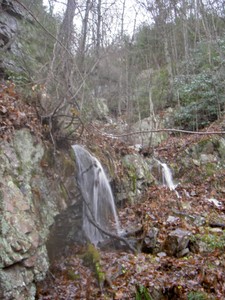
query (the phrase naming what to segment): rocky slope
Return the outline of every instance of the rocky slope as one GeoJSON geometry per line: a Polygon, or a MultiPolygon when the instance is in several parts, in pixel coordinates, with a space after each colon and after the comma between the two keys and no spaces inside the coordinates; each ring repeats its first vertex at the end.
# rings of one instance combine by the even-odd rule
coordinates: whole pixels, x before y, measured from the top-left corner
{"type": "MultiPolygon", "coordinates": [[[[83,240],[81,225],[82,202],[76,185],[75,176],[76,171],[75,162],[68,143],[60,149],[55,149],[51,142],[47,141],[46,129],[40,124],[33,107],[25,103],[21,97],[16,91],[13,83],[0,85],[0,122],[1,126],[0,161],[0,208],[1,212],[0,245],[0,281],[1,299],[35,299],[36,283],[46,277],[51,261],[66,250],[69,244],[75,244],[83,240]]],[[[100,160],[106,170],[113,189],[114,195],[119,207],[127,206],[126,210],[121,212],[121,218],[124,227],[129,228],[133,226],[137,229],[144,214],[151,214],[154,223],[149,236],[155,238],[167,232],[163,224],[167,224],[167,218],[174,223],[171,228],[175,229],[181,222],[177,222],[177,214],[191,215],[198,224],[203,222],[216,225],[215,219],[216,213],[212,214],[210,219],[206,218],[210,206],[217,200],[220,204],[219,211],[223,210],[224,188],[224,161],[225,145],[223,135],[215,134],[210,135],[172,136],[153,150],[152,148],[139,151],[119,139],[109,135],[101,134],[93,124],[89,124],[78,141],[74,139],[74,143],[82,143],[100,160]],[[162,183],[161,169],[156,159],[166,162],[172,169],[175,180],[180,182],[180,187],[176,188],[183,198],[177,202],[175,191],[167,191],[160,187],[162,183]],[[204,210],[195,217],[199,202],[204,210]],[[162,213],[160,205],[169,209],[162,213]]],[[[224,121],[220,120],[207,130],[213,131],[223,131],[224,121]]],[[[162,251],[155,239],[150,247],[153,252],[162,251]]],[[[221,213],[220,219],[221,227],[225,222],[221,213]]],[[[170,241],[166,247],[175,254],[177,250],[169,249],[170,241]]],[[[179,253],[186,253],[186,249],[179,249],[179,253]]]]}
{"type": "MultiPolygon", "coordinates": [[[[119,211],[120,220],[124,229],[128,231],[127,238],[137,248],[137,253],[133,253],[125,246],[118,250],[111,247],[95,249],[74,244],[67,248],[57,260],[51,265],[51,275],[38,286],[38,299],[66,299],[70,298],[89,299],[152,299],[156,300],[179,299],[201,299],[205,300],[214,299],[223,300],[225,291],[224,279],[225,215],[224,188],[225,176],[224,159],[225,147],[223,135],[198,135],[171,136],[163,143],[155,148],[155,156],[172,167],[175,182],[180,184],[176,187],[177,192],[163,185],[161,179],[162,173],[156,161],[152,159],[152,152],[145,152],[146,158],[137,153],[130,153],[131,149],[114,141],[114,146],[123,158],[130,176],[131,188],[140,192],[141,182],[146,194],[137,193],[136,199],[132,193],[132,199],[140,201],[131,203],[128,196],[125,205],[119,211]],[[147,166],[152,166],[150,180],[146,182],[147,166]]],[[[98,140],[98,145],[106,154],[109,148],[113,157],[113,145],[104,137],[98,140]]],[[[127,173],[121,170],[120,161],[114,160],[115,168],[118,172],[117,184],[123,183],[127,173]]],[[[211,132],[222,131],[224,121],[220,120],[209,128],[211,132]]]]}
{"type": "MultiPolygon", "coordinates": [[[[73,155],[67,150],[56,150],[46,141],[40,138],[41,134],[38,122],[31,117],[18,123],[18,119],[11,117],[16,113],[22,114],[25,110],[27,116],[32,115],[29,107],[21,106],[12,108],[13,101],[17,101],[11,90],[6,89],[4,95],[5,99],[1,103],[1,123],[4,127],[0,146],[1,156],[0,172],[1,194],[0,200],[1,218],[0,243],[1,250],[0,275],[1,299],[35,299],[37,281],[44,280],[50,265],[50,259],[54,259],[72,243],[73,245],[82,240],[81,219],[81,198],[75,182],[75,175],[76,169],[73,155]]],[[[92,153],[98,157],[105,167],[114,190],[114,194],[119,206],[127,206],[126,210],[121,212],[122,225],[128,228],[139,226],[137,222],[141,216],[150,214],[154,225],[150,234],[155,238],[159,235],[162,239],[163,233],[168,231],[163,226],[167,223],[168,215],[173,229],[179,229],[179,213],[192,216],[196,211],[198,201],[204,204],[205,211],[202,219],[196,215],[197,224],[202,220],[211,224],[215,221],[206,219],[206,214],[209,206],[214,204],[206,201],[216,199],[223,207],[224,185],[224,159],[225,147],[223,135],[214,135],[201,138],[196,136],[180,138],[173,136],[155,149],[156,157],[169,164],[172,168],[177,181],[181,184],[182,188],[177,188],[182,196],[179,206],[174,191],[167,192],[159,187],[162,183],[161,174],[155,160],[152,156],[152,151],[142,154],[118,139],[107,137],[87,128],[86,133],[82,136],[82,140],[92,153]],[[159,202],[167,208],[164,214],[159,214],[159,202]],[[148,211],[148,204],[138,204],[147,199],[151,206],[148,211]],[[168,209],[175,205],[175,210],[168,209]],[[137,205],[139,212],[135,211],[137,205]],[[166,204],[168,197],[170,201],[166,204]]],[[[155,253],[166,250],[155,240],[150,248],[155,253]]],[[[167,245],[167,252],[173,251],[172,255],[177,255],[177,250],[170,249],[171,242],[169,238],[167,245]]],[[[182,256],[187,249],[186,244],[182,256]]],[[[225,222],[221,215],[222,224],[225,222]]],[[[221,130],[221,126],[215,130],[221,130]]]]}

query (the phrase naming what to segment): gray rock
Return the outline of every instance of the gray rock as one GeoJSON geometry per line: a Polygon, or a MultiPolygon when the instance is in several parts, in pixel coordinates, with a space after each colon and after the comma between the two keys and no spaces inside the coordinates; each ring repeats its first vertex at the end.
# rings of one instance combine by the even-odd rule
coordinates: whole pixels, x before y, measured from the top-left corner
{"type": "Polygon", "coordinates": [[[169,216],[168,217],[166,221],[167,223],[172,224],[178,222],[180,220],[179,217],[169,216]]]}
{"type": "Polygon", "coordinates": [[[109,109],[107,104],[107,100],[103,98],[96,98],[95,101],[95,111],[97,115],[98,118],[101,119],[107,119],[109,114],[109,109]]]}
{"type": "Polygon", "coordinates": [[[160,258],[165,257],[168,255],[164,252],[160,252],[158,254],[157,252],[157,256],[160,258]]]}
{"type": "Polygon", "coordinates": [[[204,164],[211,162],[215,162],[217,161],[217,157],[215,155],[211,154],[206,154],[202,153],[201,155],[200,153],[200,161],[203,165],[204,164]]]}
{"type": "Polygon", "coordinates": [[[178,228],[178,229],[175,230],[169,233],[164,244],[164,251],[170,256],[175,256],[180,257],[188,253],[190,251],[188,250],[187,250],[190,239],[191,234],[189,231],[183,230],[178,228]]]}
{"type": "MultiPolygon", "coordinates": [[[[68,199],[68,195],[62,188],[58,182],[46,176],[40,163],[44,159],[49,160],[48,155],[45,151],[41,142],[37,143],[36,139],[29,131],[24,129],[15,132],[12,142],[2,142],[0,146],[0,208],[1,212],[0,235],[0,299],[35,299],[35,282],[43,280],[49,267],[49,259],[46,246],[50,232],[50,228],[54,223],[55,216],[60,214],[63,210],[73,204],[77,190],[75,185],[74,170],[69,159],[63,156],[58,156],[58,169],[65,189],[70,191],[71,201],[68,199]]],[[[69,218],[66,218],[67,224],[69,218]]],[[[63,234],[66,236],[67,232],[63,234]]]]}
{"type": "MultiPolygon", "coordinates": [[[[149,146],[149,145],[153,147],[156,146],[166,139],[168,135],[165,133],[156,133],[146,132],[146,133],[134,135],[133,138],[133,144],[140,144],[144,147],[149,146]]],[[[158,119],[153,120],[152,117],[151,117],[140,120],[133,125],[132,126],[131,131],[149,131],[153,130],[157,128],[159,129],[161,120],[157,118],[158,119]]]]}
{"type": "Polygon", "coordinates": [[[116,196],[117,199],[121,199],[123,195],[125,200],[128,199],[132,202],[137,202],[141,196],[146,190],[146,187],[154,183],[156,179],[152,175],[150,171],[150,163],[148,159],[144,159],[140,154],[131,154],[126,156],[122,159],[122,163],[126,171],[128,176],[123,178],[119,186],[123,187],[123,190],[119,191],[116,196]]]}
{"type": "Polygon", "coordinates": [[[219,154],[220,162],[221,160],[221,165],[224,166],[225,164],[225,139],[221,137],[218,141],[218,145],[217,150],[219,154]]]}
{"type": "Polygon", "coordinates": [[[156,247],[158,233],[159,231],[159,229],[154,227],[149,230],[149,231],[146,235],[143,241],[142,250],[144,252],[151,253],[153,252],[155,247],[156,247]]]}

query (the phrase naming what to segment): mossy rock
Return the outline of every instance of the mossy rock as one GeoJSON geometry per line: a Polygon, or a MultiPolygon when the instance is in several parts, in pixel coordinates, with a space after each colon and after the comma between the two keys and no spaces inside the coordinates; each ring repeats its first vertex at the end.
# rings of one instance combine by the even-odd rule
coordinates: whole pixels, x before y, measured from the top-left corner
{"type": "Polygon", "coordinates": [[[215,174],[217,167],[218,166],[214,163],[208,163],[206,164],[205,164],[203,168],[205,171],[205,176],[208,177],[213,176],[215,174]]]}

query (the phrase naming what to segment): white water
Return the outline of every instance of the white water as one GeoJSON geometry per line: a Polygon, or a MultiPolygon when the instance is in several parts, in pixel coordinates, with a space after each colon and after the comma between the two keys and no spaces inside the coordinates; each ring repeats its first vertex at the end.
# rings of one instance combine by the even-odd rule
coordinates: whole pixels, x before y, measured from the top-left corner
{"type": "Polygon", "coordinates": [[[118,234],[120,230],[119,222],[111,189],[109,182],[100,162],[94,157],[86,150],[82,147],[78,145],[72,145],[76,158],[77,168],[78,166],[77,180],[84,200],[83,205],[83,229],[86,235],[92,243],[96,244],[101,241],[105,239],[104,234],[89,221],[91,220],[95,222],[99,227],[109,232],[118,234]]]}
{"type": "Polygon", "coordinates": [[[170,169],[166,163],[163,163],[158,160],[156,160],[161,168],[162,170],[162,179],[163,185],[167,186],[170,190],[175,191],[176,194],[178,198],[180,197],[177,191],[176,190],[176,186],[173,181],[173,178],[172,173],[170,169]]]}
{"type": "Polygon", "coordinates": [[[173,181],[172,173],[170,169],[166,163],[161,163],[162,168],[162,172],[163,184],[167,186],[171,190],[175,190],[176,187],[173,181]]]}

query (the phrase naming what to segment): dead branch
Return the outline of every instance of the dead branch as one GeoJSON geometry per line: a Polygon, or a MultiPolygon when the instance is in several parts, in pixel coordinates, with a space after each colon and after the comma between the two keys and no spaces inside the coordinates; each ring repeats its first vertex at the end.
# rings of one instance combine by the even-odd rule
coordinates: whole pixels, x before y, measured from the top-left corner
{"type": "MultiPolygon", "coordinates": [[[[126,239],[115,234],[109,232],[102,228],[95,220],[95,218],[91,209],[84,196],[82,195],[82,199],[84,203],[88,209],[91,215],[91,217],[87,215],[87,217],[90,223],[94,226],[100,231],[104,234],[110,237],[120,241],[124,243],[133,253],[136,253],[137,251],[126,239]]],[[[80,188],[79,181],[79,179],[78,181],[78,185],[80,188]]],[[[80,187],[81,195],[82,193],[82,191],[80,187]]]]}
{"type": "Polygon", "coordinates": [[[156,129],[140,131],[130,132],[122,134],[117,134],[113,135],[106,133],[100,132],[103,134],[109,137],[115,138],[116,137],[121,137],[133,135],[140,134],[154,133],[167,132],[175,132],[189,134],[206,135],[221,134],[225,134],[225,131],[204,131],[206,132],[200,131],[191,131],[187,130],[175,129],[171,128],[173,129],[156,129]]]}
{"type": "Polygon", "coordinates": [[[115,234],[111,233],[107,231],[101,227],[93,220],[88,216],[87,216],[90,223],[94,226],[100,231],[104,234],[110,237],[120,241],[124,243],[133,253],[135,253],[138,251],[131,245],[130,244],[125,238],[124,238],[115,234]]]}

